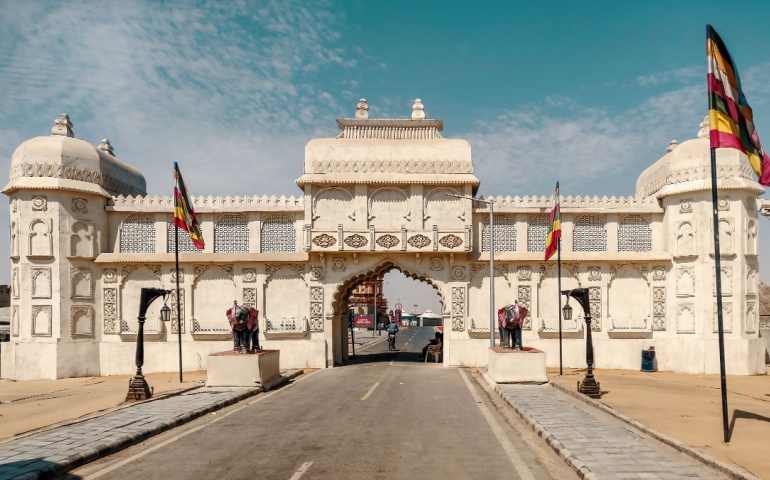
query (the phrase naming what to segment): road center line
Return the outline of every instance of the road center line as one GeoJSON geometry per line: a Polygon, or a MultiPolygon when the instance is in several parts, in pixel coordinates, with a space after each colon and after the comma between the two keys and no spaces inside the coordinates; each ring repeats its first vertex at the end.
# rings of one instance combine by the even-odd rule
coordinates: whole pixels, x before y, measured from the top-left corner
{"type": "Polygon", "coordinates": [[[291,480],[299,480],[312,464],[314,462],[306,462],[298,469],[290,479],[291,480]]]}
{"type": "Polygon", "coordinates": [[[466,385],[493,432],[522,480],[534,480],[534,476],[524,463],[516,449],[506,436],[501,427],[490,411],[484,403],[469,380],[465,371],[459,370],[460,373],[466,385]]]}
{"type": "Polygon", "coordinates": [[[367,400],[380,383],[378,382],[374,384],[364,397],[361,398],[362,401],[367,400]]]}
{"type": "MultiPolygon", "coordinates": [[[[263,400],[283,390],[283,389],[264,393],[257,394],[257,399],[225,413],[202,425],[200,425],[140,452],[134,455],[90,475],[85,476],[83,480],[92,480],[98,478],[154,451],[166,446],[183,438],[225,418],[245,408],[263,400]]],[[[288,388],[310,376],[323,370],[316,370],[295,380],[283,388],[288,388]]]]}

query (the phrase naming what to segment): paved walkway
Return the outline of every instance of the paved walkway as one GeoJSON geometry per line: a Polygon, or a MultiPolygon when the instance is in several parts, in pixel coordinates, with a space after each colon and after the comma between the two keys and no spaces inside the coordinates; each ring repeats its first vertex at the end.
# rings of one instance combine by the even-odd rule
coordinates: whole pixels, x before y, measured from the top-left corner
{"type": "Polygon", "coordinates": [[[649,445],[656,443],[632,431],[629,426],[608,418],[600,412],[579,408],[578,401],[562,394],[550,385],[507,385],[495,384],[488,380],[495,389],[544,440],[550,445],[584,478],[617,479],[642,479],[723,478],[727,477],[678,452],[668,452],[660,444],[653,448],[649,445]]]}
{"type": "Polygon", "coordinates": [[[0,444],[0,479],[26,480],[46,478],[54,474],[63,472],[105,456],[210,412],[223,408],[262,391],[261,387],[219,387],[215,388],[200,388],[174,396],[127,406],[104,415],[0,444]]]}

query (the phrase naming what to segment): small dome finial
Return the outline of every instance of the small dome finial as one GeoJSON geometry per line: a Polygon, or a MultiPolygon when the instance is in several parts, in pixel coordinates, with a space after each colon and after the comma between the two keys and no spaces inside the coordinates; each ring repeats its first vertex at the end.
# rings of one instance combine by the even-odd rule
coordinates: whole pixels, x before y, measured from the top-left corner
{"type": "Polygon", "coordinates": [[[111,144],[108,139],[104,138],[98,146],[97,148],[100,150],[105,152],[114,157],[114,150],[111,144]]]}
{"type": "Polygon", "coordinates": [[[368,119],[369,113],[369,107],[365,98],[361,98],[358,103],[356,109],[355,118],[362,119],[368,119]]]}
{"type": "Polygon", "coordinates": [[[698,138],[709,138],[710,134],[709,132],[710,128],[709,115],[705,116],[703,121],[701,122],[699,126],[700,128],[697,135],[698,138]]]}
{"type": "Polygon", "coordinates": [[[666,149],[666,152],[669,153],[675,149],[679,144],[678,144],[677,140],[671,140],[670,144],[669,145],[666,149]]]}
{"type": "Polygon", "coordinates": [[[72,129],[73,126],[70,120],[70,117],[65,113],[61,113],[55,120],[55,124],[51,131],[52,135],[57,135],[61,136],[74,137],[72,129]]]}
{"type": "Polygon", "coordinates": [[[415,100],[413,106],[412,119],[417,120],[421,119],[425,119],[424,106],[419,98],[415,100]]]}

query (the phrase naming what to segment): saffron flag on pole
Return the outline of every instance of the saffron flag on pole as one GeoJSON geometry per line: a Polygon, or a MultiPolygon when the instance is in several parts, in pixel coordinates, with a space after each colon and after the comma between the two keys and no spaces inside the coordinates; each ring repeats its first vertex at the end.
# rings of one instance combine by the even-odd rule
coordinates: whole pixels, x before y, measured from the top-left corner
{"type": "Polygon", "coordinates": [[[557,181],[554,196],[552,209],[550,213],[549,224],[549,228],[545,250],[545,262],[557,251],[558,245],[558,240],[561,236],[560,219],[560,204],[559,183],[557,181]]]}
{"type": "Polygon", "coordinates": [[[759,184],[770,186],[770,159],[761,147],[753,121],[753,113],[743,93],[739,76],[735,64],[722,40],[712,26],[707,25],[707,47],[708,69],[707,77],[709,101],[710,148],[731,148],[739,150],[746,154],[753,169],[759,178],[759,184]]]}
{"type": "Polygon", "coordinates": [[[174,164],[174,176],[175,180],[174,195],[174,225],[188,232],[192,241],[196,248],[200,249],[204,249],[204,240],[200,228],[200,224],[196,216],[188,196],[186,187],[176,161],[174,164]]]}

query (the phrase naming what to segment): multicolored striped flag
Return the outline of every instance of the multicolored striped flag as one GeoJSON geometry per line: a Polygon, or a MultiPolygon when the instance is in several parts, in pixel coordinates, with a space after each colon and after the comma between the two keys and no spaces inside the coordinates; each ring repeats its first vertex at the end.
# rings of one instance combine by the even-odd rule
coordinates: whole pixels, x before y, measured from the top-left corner
{"type": "Polygon", "coordinates": [[[561,236],[560,219],[560,202],[559,183],[557,181],[552,208],[549,220],[549,229],[546,243],[545,254],[545,262],[557,251],[558,245],[558,240],[561,236]]]}
{"type": "Polygon", "coordinates": [[[176,162],[174,162],[174,176],[175,180],[174,195],[174,225],[188,232],[192,241],[196,248],[200,249],[204,249],[204,240],[200,228],[200,224],[196,216],[188,196],[186,187],[176,162]]]}
{"type": "Polygon", "coordinates": [[[708,24],[707,29],[708,84],[709,102],[710,148],[735,148],[745,153],[761,184],[766,186],[770,186],[770,159],[761,147],[753,122],[753,113],[742,91],[740,79],[735,64],[721,39],[712,26],[708,24]]]}

